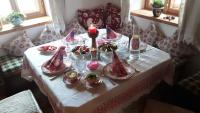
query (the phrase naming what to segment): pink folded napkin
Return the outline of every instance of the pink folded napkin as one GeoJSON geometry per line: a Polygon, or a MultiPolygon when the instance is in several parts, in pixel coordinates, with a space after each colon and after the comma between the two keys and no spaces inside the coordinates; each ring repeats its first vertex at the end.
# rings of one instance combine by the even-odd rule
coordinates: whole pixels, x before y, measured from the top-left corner
{"type": "Polygon", "coordinates": [[[107,39],[113,39],[117,38],[117,33],[115,31],[108,27],[106,27],[107,37],[107,39]]]}
{"type": "Polygon", "coordinates": [[[113,75],[116,75],[118,77],[122,77],[127,75],[128,74],[125,68],[119,58],[115,51],[113,50],[112,65],[112,71],[113,75]]]}
{"type": "Polygon", "coordinates": [[[73,30],[72,29],[70,33],[68,33],[68,34],[65,38],[66,43],[67,42],[71,42],[75,41],[74,34],[75,36],[75,31],[73,30]]]}
{"type": "Polygon", "coordinates": [[[52,57],[52,58],[47,61],[44,65],[44,67],[50,71],[54,71],[59,69],[64,65],[63,60],[63,56],[65,52],[65,46],[61,46],[58,50],[52,57]]]}

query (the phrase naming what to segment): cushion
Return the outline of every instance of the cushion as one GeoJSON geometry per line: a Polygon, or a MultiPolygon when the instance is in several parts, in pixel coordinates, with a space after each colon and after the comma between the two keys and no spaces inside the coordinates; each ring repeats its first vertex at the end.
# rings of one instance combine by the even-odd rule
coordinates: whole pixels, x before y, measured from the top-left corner
{"type": "Polygon", "coordinates": [[[7,50],[9,55],[18,56],[23,56],[25,51],[29,48],[34,46],[32,42],[28,36],[27,35],[25,31],[23,34],[24,35],[21,35],[16,38],[12,40],[7,43],[5,44],[7,45],[3,45],[3,48],[7,50]]]}
{"type": "Polygon", "coordinates": [[[123,23],[123,24],[119,31],[120,33],[128,37],[132,37],[133,31],[133,25],[131,21],[130,21],[126,23],[123,23]]]}
{"type": "Polygon", "coordinates": [[[22,64],[23,60],[23,58],[21,57],[10,56],[6,55],[7,56],[1,56],[0,59],[0,63],[1,67],[0,67],[2,72],[5,74],[11,73],[16,71],[20,69],[21,69],[22,64]]]}
{"type": "Polygon", "coordinates": [[[121,10],[120,7],[117,6],[113,4],[109,3],[107,3],[105,10],[106,14],[105,19],[105,24],[112,29],[116,31],[117,30],[120,28],[121,21],[121,17],[120,14],[121,10]]]}
{"type": "Polygon", "coordinates": [[[156,42],[156,44],[158,47],[160,49],[168,53],[173,57],[183,57],[190,56],[194,54],[195,54],[196,51],[195,50],[191,45],[187,45],[187,44],[181,41],[176,40],[178,39],[178,33],[177,29],[171,37],[168,37],[156,42]]]}
{"type": "Polygon", "coordinates": [[[42,113],[42,112],[31,91],[29,90],[25,90],[27,91],[23,91],[12,96],[6,98],[0,101],[0,113],[42,113]]]}
{"type": "Polygon", "coordinates": [[[60,37],[56,35],[57,34],[46,25],[42,32],[41,32],[40,36],[34,39],[33,42],[34,45],[39,45],[51,42],[52,41],[54,41],[60,39],[60,37]]]}
{"type": "Polygon", "coordinates": [[[142,35],[142,31],[143,33],[142,29],[141,29],[135,24],[130,21],[126,23],[123,23],[123,24],[119,31],[120,33],[128,37],[132,37],[133,33],[139,33],[137,34],[142,35]]]}
{"type": "Polygon", "coordinates": [[[74,18],[68,23],[70,24],[67,24],[66,29],[66,33],[64,34],[68,34],[73,28],[75,33],[76,34],[81,34],[86,32],[86,30],[79,24],[78,19],[74,18]]]}
{"type": "Polygon", "coordinates": [[[98,8],[90,9],[79,9],[77,12],[78,20],[81,25],[86,29],[92,24],[98,28],[103,28],[105,27],[104,22],[104,7],[96,7],[98,8]]]}
{"type": "Polygon", "coordinates": [[[180,81],[178,84],[187,90],[191,92],[196,95],[200,95],[200,71],[199,71],[193,75],[186,78],[180,81]]]}
{"type": "Polygon", "coordinates": [[[144,30],[141,36],[141,40],[146,43],[153,46],[156,46],[156,41],[159,41],[165,38],[165,36],[164,35],[158,27],[159,26],[157,26],[153,23],[152,23],[146,28],[148,29],[144,30]]]}

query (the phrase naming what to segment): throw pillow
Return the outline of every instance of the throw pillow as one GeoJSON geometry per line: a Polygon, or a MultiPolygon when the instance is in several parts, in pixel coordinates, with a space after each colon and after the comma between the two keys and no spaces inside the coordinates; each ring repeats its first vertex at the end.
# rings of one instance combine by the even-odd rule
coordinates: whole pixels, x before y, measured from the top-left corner
{"type": "Polygon", "coordinates": [[[60,36],[56,35],[55,31],[51,30],[50,29],[48,26],[45,26],[44,30],[41,32],[40,36],[34,39],[33,42],[34,45],[39,45],[51,42],[52,41],[54,41],[60,39],[60,36]]]}
{"type": "Polygon", "coordinates": [[[104,8],[102,7],[98,7],[96,8],[89,10],[91,9],[80,9],[77,11],[78,19],[79,23],[86,29],[88,28],[88,25],[89,27],[91,23],[92,24],[98,28],[103,28],[105,27],[104,22],[104,8]]]}
{"type": "Polygon", "coordinates": [[[177,29],[171,37],[168,37],[159,41],[156,42],[159,49],[160,49],[168,53],[173,57],[184,57],[192,55],[196,53],[195,49],[190,45],[188,45],[182,41],[178,41],[177,38],[178,40],[178,32],[177,29]]]}
{"type": "Polygon", "coordinates": [[[116,31],[117,30],[120,28],[121,21],[121,17],[120,14],[121,10],[120,7],[117,6],[113,4],[109,3],[108,2],[105,9],[106,15],[105,20],[105,24],[112,29],[116,31]]]}
{"type": "Polygon", "coordinates": [[[139,28],[138,25],[134,24],[134,23],[130,21],[126,23],[123,23],[123,24],[119,31],[118,32],[128,37],[133,37],[131,36],[135,33],[139,33],[139,35],[142,35],[142,31],[143,33],[142,29],[139,28]]]}
{"type": "Polygon", "coordinates": [[[30,39],[27,35],[25,31],[23,34],[23,35],[18,36],[18,37],[13,40],[9,41],[10,42],[5,45],[3,45],[3,48],[7,50],[8,54],[14,56],[23,56],[25,51],[29,48],[34,46],[30,39]]]}
{"type": "Polygon", "coordinates": [[[141,40],[146,43],[153,46],[156,46],[156,41],[159,41],[165,38],[165,36],[164,35],[158,27],[159,26],[157,26],[153,23],[152,23],[146,28],[148,29],[144,30],[141,36],[141,40]]]}
{"type": "Polygon", "coordinates": [[[86,32],[86,30],[81,26],[76,18],[73,18],[69,23],[68,25],[67,23],[66,29],[66,33],[64,34],[68,34],[73,28],[75,33],[76,34],[81,34],[86,32]]]}

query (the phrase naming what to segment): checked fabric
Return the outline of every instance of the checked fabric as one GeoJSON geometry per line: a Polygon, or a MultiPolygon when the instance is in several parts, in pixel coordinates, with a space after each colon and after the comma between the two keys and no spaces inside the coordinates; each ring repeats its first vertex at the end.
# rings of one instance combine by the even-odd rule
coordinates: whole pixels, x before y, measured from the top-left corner
{"type": "Polygon", "coordinates": [[[179,85],[183,87],[187,90],[191,91],[192,93],[196,95],[200,95],[200,71],[198,71],[198,72],[191,76],[187,78],[182,80],[182,81],[179,82],[179,85]]]}
{"type": "Polygon", "coordinates": [[[17,70],[21,69],[22,63],[23,58],[22,57],[10,56],[1,56],[0,59],[0,64],[1,72],[3,72],[5,74],[15,72],[17,70]]]}

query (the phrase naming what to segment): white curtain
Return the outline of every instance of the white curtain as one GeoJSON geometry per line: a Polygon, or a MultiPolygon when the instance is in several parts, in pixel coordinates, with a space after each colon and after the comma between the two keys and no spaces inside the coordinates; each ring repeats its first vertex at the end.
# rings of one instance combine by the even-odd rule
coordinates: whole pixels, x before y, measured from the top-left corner
{"type": "Polygon", "coordinates": [[[121,23],[128,23],[130,20],[130,0],[123,0],[119,1],[121,2],[121,23]]]}
{"type": "Polygon", "coordinates": [[[200,19],[200,0],[182,0],[181,9],[180,7],[179,24],[179,31],[180,29],[179,36],[179,41],[183,41],[189,44],[193,44],[194,45],[199,49],[200,49],[200,19]]]}
{"type": "Polygon", "coordinates": [[[62,33],[65,31],[65,23],[64,18],[65,4],[65,0],[49,0],[50,7],[51,11],[51,14],[53,21],[54,28],[56,32],[57,33],[63,32],[62,33]]]}

